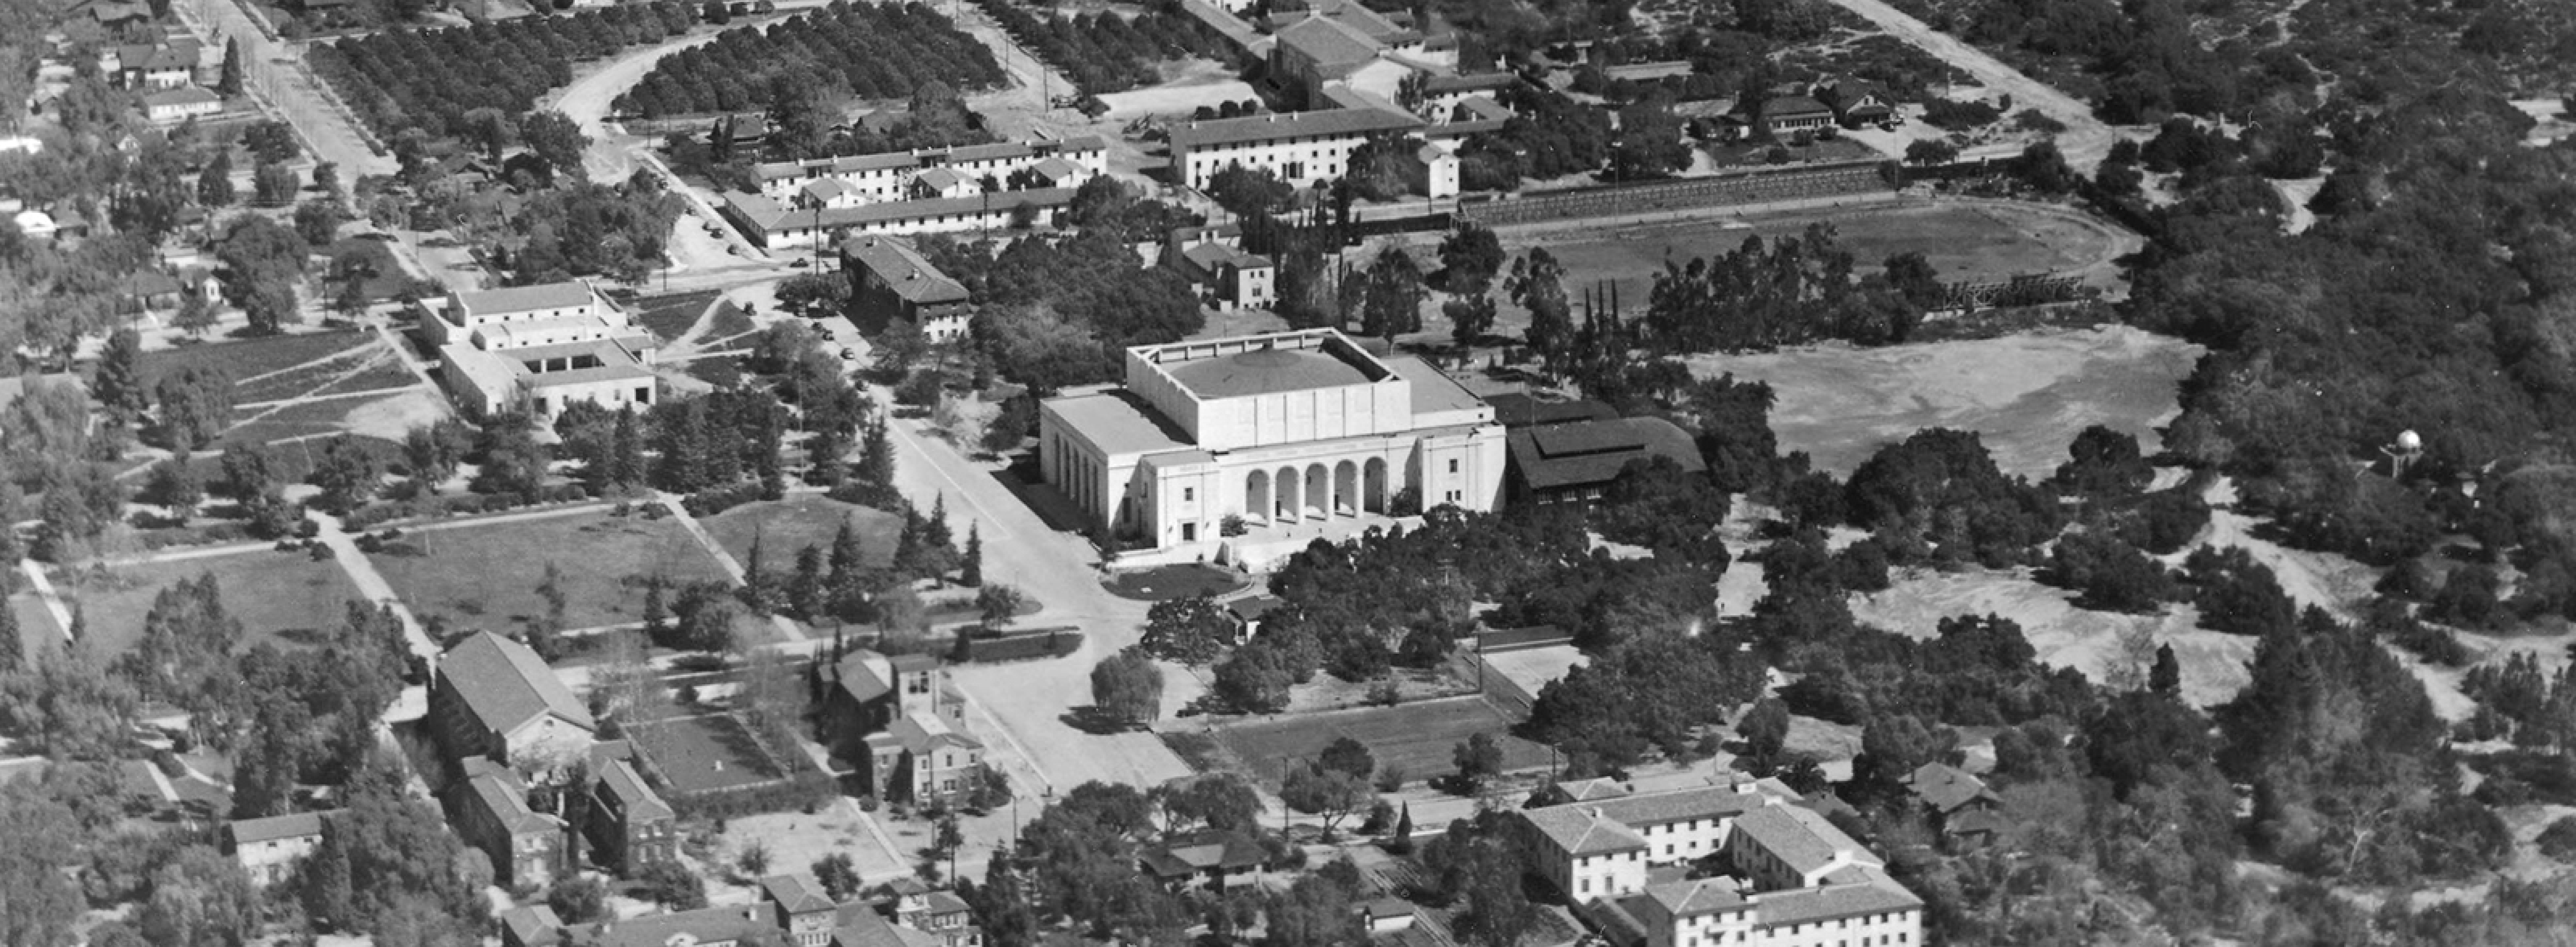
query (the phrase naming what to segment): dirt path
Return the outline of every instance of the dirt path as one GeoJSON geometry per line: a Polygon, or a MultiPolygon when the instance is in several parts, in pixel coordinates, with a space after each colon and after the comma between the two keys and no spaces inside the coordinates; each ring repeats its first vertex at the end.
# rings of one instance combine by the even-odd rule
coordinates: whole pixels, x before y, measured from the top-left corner
{"type": "Polygon", "coordinates": [[[1833,0],[1836,4],[1878,25],[1881,29],[1974,76],[1982,85],[2010,94],[2017,106],[2034,108],[2068,127],[2055,139],[2069,163],[2089,173],[2099,165],[2118,136],[2115,130],[2094,117],[2089,106],[2049,86],[2033,79],[1988,54],[1937,30],[1880,0],[1833,0]]]}
{"type": "Polygon", "coordinates": [[[592,143],[583,156],[585,169],[594,180],[613,183],[623,181],[633,170],[633,161],[629,153],[638,140],[620,130],[610,130],[604,121],[611,103],[646,76],[665,56],[710,42],[721,33],[711,32],[685,37],[622,54],[603,67],[576,80],[547,99],[551,107],[572,118],[592,143]]]}

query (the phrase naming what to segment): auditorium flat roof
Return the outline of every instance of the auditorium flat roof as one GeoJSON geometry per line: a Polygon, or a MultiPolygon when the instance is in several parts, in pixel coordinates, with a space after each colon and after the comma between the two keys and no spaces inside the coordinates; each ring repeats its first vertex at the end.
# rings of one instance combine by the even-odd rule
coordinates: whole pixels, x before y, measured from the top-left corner
{"type": "Polygon", "coordinates": [[[1202,399],[1228,398],[1367,384],[1372,380],[1360,367],[1323,349],[1279,348],[1260,349],[1161,365],[1172,378],[1202,399]]]}

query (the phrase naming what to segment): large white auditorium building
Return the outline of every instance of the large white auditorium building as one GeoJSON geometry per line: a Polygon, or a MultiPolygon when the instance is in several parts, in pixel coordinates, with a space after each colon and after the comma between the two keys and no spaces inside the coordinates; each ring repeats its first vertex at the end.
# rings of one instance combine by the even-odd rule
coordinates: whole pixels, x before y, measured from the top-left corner
{"type": "Polygon", "coordinates": [[[1505,434],[1491,407],[1429,364],[1409,356],[1376,357],[1336,330],[1319,329],[1129,348],[1123,387],[1052,397],[1041,406],[1040,455],[1045,480],[1071,499],[1089,526],[1121,538],[1126,546],[1219,558],[1221,525],[1228,516],[1240,516],[1248,543],[1287,538],[1295,528],[1387,518],[1407,489],[1422,509],[1447,504],[1474,511],[1492,510],[1500,503],[1507,454],[1505,434]]]}

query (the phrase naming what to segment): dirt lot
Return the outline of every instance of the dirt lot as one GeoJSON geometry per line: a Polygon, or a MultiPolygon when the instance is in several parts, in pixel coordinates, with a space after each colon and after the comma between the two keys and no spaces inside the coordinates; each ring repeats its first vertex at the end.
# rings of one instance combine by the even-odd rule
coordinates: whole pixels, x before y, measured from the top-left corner
{"type": "Polygon", "coordinates": [[[752,785],[778,779],[783,775],[778,764],[755,742],[743,724],[726,714],[712,714],[704,716],[677,718],[635,728],[629,733],[676,792],[695,793],[752,785]]]}
{"type": "Polygon", "coordinates": [[[1888,591],[1852,597],[1853,614],[1864,623],[1917,638],[1930,638],[1942,618],[1970,614],[1993,614],[2018,622],[2043,663],[2073,668],[2099,682],[2117,657],[2119,635],[2133,628],[2148,628],[2160,643],[2171,644],[2181,665],[2184,698],[2198,706],[2208,706],[2230,698],[2249,680],[2245,665],[2252,657],[2255,639],[2207,631],[2196,627],[2196,609],[2178,605],[2155,617],[2082,610],[2071,604],[2072,593],[2039,584],[2021,575],[1980,571],[1954,574],[1927,573],[1907,578],[1888,591]]]}
{"type": "Polygon", "coordinates": [[[2175,383],[2187,374],[2201,352],[2197,346],[2125,327],[1875,349],[1823,346],[1759,355],[1693,357],[1691,367],[1702,378],[1728,373],[1769,382],[1779,396],[1771,422],[1784,450],[1808,450],[1819,467],[1846,475],[1880,447],[1926,427],[1944,426],[1978,431],[2004,471],[2034,477],[2045,476],[2064,460],[2067,445],[2084,426],[2100,423],[2137,435],[2151,453],[2161,441],[2153,430],[2177,413],[2175,383]]]}
{"type": "Polygon", "coordinates": [[[1505,734],[1509,722],[1481,698],[1467,697],[1359,710],[1284,717],[1229,725],[1216,729],[1216,736],[1263,780],[1276,781],[1284,762],[1310,760],[1336,739],[1347,735],[1368,746],[1380,769],[1400,767],[1412,781],[1453,771],[1453,747],[1477,732],[1494,733],[1504,750],[1506,771],[1546,766],[1550,757],[1546,747],[1505,734]]]}

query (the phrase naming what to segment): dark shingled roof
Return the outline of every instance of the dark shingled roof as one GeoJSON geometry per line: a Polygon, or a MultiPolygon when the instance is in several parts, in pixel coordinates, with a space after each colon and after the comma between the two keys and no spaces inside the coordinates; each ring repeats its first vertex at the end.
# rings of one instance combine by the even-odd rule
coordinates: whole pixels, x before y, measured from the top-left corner
{"type": "Polygon", "coordinates": [[[442,656],[438,672],[449,680],[470,711],[494,732],[507,733],[539,716],[552,713],[587,730],[596,726],[583,704],[539,658],[525,646],[487,631],[474,635],[442,656]]]}
{"type": "Polygon", "coordinates": [[[1181,877],[1209,870],[1236,871],[1260,866],[1266,859],[1266,855],[1258,844],[1240,834],[1227,832],[1200,832],[1174,839],[1161,846],[1140,850],[1139,859],[1150,874],[1165,878],[1181,877]]]}
{"type": "Polygon", "coordinates": [[[1509,392],[1486,397],[1487,402],[1495,409],[1497,422],[1512,428],[1578,421],[1603,421],[1616,419],[1618,415],[1615,409],[1601,402],[1585,399],[1567,401],[1543,400],[1524,393],[1509,392]]]}
{"type": "Polygon", "coordinates": [[[283,839],[319,836],[322,831],[322,815],[318,813],[294,813],[274,817],[240,820],[230,824],[229,829],[236,846],[283,839]]]}
{"type": "Polygon", "coordinates": [[[1628,464],[1660,456],[1670,458],[1687,471],[1705,471],[1705,464],[1689,435],[1667,420],[1649,417],[1563,423],[1512,430],[1508,433],[1509,456],[1523,482],[1538,490],[1605,484],[1617,478],[1628,464]]]}
{"type": "Polygon", "coordinates": [[[870,272],[900,298],[917,306],[967,302],[971,295],[963,285],[947,276],[905,242],[890,236],[868,235],[848,240],[840,247],[845,260],[870,272]]]}

